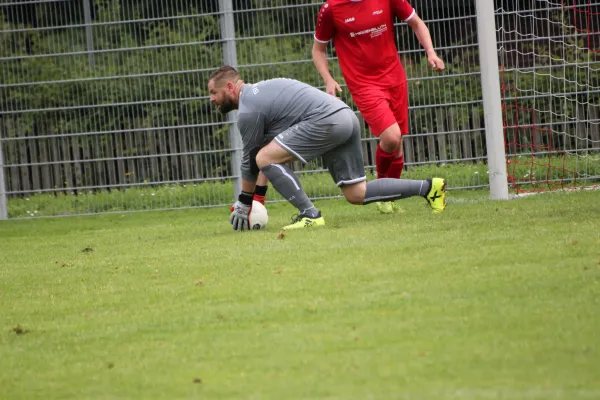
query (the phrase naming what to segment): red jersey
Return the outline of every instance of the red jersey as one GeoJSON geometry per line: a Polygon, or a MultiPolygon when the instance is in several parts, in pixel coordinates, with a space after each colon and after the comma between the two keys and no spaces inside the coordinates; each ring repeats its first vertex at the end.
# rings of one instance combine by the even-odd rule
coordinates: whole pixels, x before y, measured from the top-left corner
{"type": "Polygon", "coordinates": [[[321,6],[316,23],[315,39],[323,44],[333,39],[343,76],[351,92],[364,88],[373,86],[385,88],[396,86],[406,81],[405,71],[400,61],[395,43],[394,26],[394,15],[403,21],[408,21],[415,15],[415,11],[407,0],[329,0],[321,6]]]}

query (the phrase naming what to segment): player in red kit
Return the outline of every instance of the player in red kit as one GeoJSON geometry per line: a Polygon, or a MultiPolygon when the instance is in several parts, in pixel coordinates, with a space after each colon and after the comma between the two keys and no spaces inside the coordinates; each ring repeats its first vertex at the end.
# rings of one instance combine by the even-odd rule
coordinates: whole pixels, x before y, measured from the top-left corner
{"type": "MultiPolygon", "coordinates": [[[[333,40],[343,76],[354,101],[374,136],[380,138],[376,153],[376,166],[378,178],[400,178],[404,164],[402,136],[408,134],[408,91],[405,71],[400,61],[394,38],[394,18],[397,17],[409,25],[424,48],[430,64],[436,72],[444,69],[444,63],[437,55],[433,47],[431,37],[427,27],[407,0],[329,0],[322,5],[317,17],[312,56],[314,64],[326,84],[326,92],[335,96],[337,91],[341,92],[341,88],[329,72],[326,50],[329,41],[333,40]]],[[[392,213],[397,207],[392,202],[381,202],[376,205],[381,213],[392,213]]]]}

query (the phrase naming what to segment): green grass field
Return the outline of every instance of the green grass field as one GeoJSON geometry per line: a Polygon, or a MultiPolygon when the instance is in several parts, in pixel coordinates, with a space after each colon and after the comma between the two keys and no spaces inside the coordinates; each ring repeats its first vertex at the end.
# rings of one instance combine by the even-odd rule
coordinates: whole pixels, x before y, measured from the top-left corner
{"type": "Polygon", "coordinates": [[[378,215],[374,206],[356,207],[339,200],[320,201],[328,227],[277,235],[294,211],[289,204],[268,205],[272,217],[268,230],[241,233],[230,230],[227,209],[203,209],[0,222],[0,399],[528,399],[600,399],[600,191],[536,195],[504,202],[487,201],[487,191],[452,192],[446,213],[432,216],[420,198],[401,201],[405,213],[392,216],[378,215]]]}

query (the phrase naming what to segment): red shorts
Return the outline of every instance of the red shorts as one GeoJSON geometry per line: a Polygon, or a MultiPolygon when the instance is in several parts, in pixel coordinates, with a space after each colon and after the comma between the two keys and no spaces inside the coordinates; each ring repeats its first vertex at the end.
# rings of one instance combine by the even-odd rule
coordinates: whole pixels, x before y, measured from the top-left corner
{"type": "Polygon", "coordinates": [[[351,95],[366,123],[368,124],[372,134],[377,137],[386,129],[395,123],[398,123],[402,135],[408,134],[408,90],[406,82],[394,87],[385,89],[373,87],[360,89],[351,95]]]}

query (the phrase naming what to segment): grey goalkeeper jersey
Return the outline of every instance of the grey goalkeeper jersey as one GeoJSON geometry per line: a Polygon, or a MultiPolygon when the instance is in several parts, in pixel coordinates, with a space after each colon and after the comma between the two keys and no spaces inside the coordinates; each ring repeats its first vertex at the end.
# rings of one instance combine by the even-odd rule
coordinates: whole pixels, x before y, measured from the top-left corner
{"type": "Polygon", "coordinates": [[[256,155],[261,148],[272,140],[279,134],[301,121],[318,121],[335,113],[349,106],[337,98],[307,84],[293,79],[278,78],[264,81],[253,84],[245,84],[242,88],[239,99],[238,127],[242,138],[243,146],[243,156],[241,170],[243,179],[249,181],[255,181],[259,172],[255,159],[256,155]]]}

